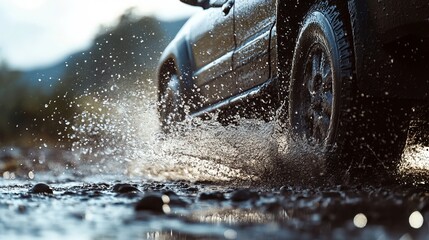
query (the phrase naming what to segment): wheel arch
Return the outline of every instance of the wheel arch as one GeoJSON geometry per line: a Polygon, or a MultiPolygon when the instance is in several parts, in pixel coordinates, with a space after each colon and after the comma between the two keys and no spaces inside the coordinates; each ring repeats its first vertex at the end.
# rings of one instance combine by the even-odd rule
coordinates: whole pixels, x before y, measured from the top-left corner
{"type": "Polygon", "coordinates": [[[176,61],[174,57],[170,55],[170,57],[164,60],[161,64],[158,70],[158,101],[162,100],[161,99],[163,88],[166,85],[169,78],[172,74],[177,73],[176,61]]]}
{"type": "Polygon", "coordinates": [[[168,78],[172,74],[176,73],[179,77],[180,81],[180,89],[185,99],[191,93],[189,92],[193,85],[193,67],[194,65],[189,51],[188,42],[185,38],[173,40],[168,46],[163,53],[160,59],[160,63],[157,71],[158,101],[161,94],[161,90],[163,85],[168,78]]]}

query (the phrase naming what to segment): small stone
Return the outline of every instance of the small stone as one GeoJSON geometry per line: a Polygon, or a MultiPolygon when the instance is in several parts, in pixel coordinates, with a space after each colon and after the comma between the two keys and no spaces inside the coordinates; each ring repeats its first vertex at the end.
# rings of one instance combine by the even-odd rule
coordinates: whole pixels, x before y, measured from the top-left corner
{"type": "Polygon", "coordinates": [[[114,185],[112,190],[115,192],[120,193],[126,193],[139,192],[141,191],[137,188],[129,184],[118,184],[114,185]]]}
{"type": "Polygon", "coordinates": [[[18,209],[18,212],[22,214],[27,212],[27,207],[24,205],[19,205],[17,211],[18,209]]]}
{"type": "Polygon", "coordinates": [[[232,193],[231,200],[234,202],[240,202],[249,200],[254,199],[258,199],[259,197],[258,193],[250,190],[248,189],[241,189],[232,193]]]}
{"type": "Polygon", "coordinates": [[[74,213],[70,213],[72,214],[70,215],[76,219],[80,220],[84,220],[85,218],[85,213],[83,212],[76,212],[74,213]]]}
{"type": "Polygon", "coordinates": [[[197,192],[200,190],[196,187],[189,187],[187,190],[187,191],[192,192],[197,192]]]}
{"type": "Polygon", "coordinates": [[[225,199],[225,197],[223,193],[218,191],[214,191],[216,192],[201,193],[199,197],[199,199],[203,201],[206,200],[211,200],[224,201],[225,199]]]}
{"type": "Polygon", "coordinates": [[[30,193],[41,194],[53,194],[53,190],[50,187],[50,186],[44,183],[39,183],[34,186],[33,187],[33,188],[29,190],[30,193]]]}
{"type": "Polygon", "coordinates": [[[138,211],[146,211],[154,213],[161,214],[169,213],[170,209],[169,205],[168,205],[170,201],[169,197],[166,195],[152,193],[145,196],[139,201],[137,203],[135,206],[135,210],[138,211]]]}

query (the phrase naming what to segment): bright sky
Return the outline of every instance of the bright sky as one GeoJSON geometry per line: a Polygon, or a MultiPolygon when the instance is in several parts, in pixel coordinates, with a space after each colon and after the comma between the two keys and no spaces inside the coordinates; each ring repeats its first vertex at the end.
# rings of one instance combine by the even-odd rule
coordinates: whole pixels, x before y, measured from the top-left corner
{"type": "Polygon", "coordinates": [[[199,9],[198,8],[185,5],[178,0],[0,0],[0,60],[5,59],[11,68],[30,69],[49,65],[59,61],[71,53],[88,47],[95,35],[99,30],[100,25],[112,25],[125,10],[133,6],[137,7],[138,13],[153,15],[165,20],[172,20],[190,15],[199,9]]]}

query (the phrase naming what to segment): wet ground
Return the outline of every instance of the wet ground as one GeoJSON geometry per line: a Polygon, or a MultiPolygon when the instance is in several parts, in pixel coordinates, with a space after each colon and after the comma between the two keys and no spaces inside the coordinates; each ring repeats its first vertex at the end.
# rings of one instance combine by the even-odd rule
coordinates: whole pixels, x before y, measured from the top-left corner
{"type": "Polygon", "coordinates": [[[39,184],[35,181],[15,180],[1,180],[0,185],[0,239],[192,239],[359,239],[427,239],[429,232],[427,221],[429,217],[429,196],[428,189],[423,187],[401,186],[366,187],[360,186],[309,187],[287,185],[270,189],[248,186],[235,187],[225,183],[192,183],[185,181],[168,181],[164,182],[133,180],[114,180],[108,176],[100,178],[68,179],[49,181],[47,185],[39,184]]]}
{"type": "Polygon", "coordinates": [[[429,169],[428,164],[429,148],[409,150],[404,156],[403,166],[405,177],[397,183],[388,185],[355,183],[347,185],[332,184],[323,173],[323,165],[317,158],[317,151],[299,143],[291,144],[284,137],[284,133],[277,133],[276,124],[241,120],[239,125],[223,126],[216,122],[186,123],[179,133],[166,136],[160,133],[154,108],[135,109],[133,101],[120,101],[115,111],[110,110],[109,121],[86,114],[80,116],[84,124],[74,127],[74,143],[70,151],[59,150],[55,145],[43,142],[40,146],[29,149],[6,147],[0,149],[0,239],[245,239],[428,239],[429,231],[429,169]]]}
{"type": "Polygon", "coordinates": [[[68,163],[51,161],[39,163],[42,152],[46,159],[62,156],[63,161],[67,153],[57,153],[46,151],[30,151],[38,160],[32,163],[22,164],[13,163],[16,151],[7,150],[9,155],[3,155],[2,162],[3,173],[3,177],[0,181],[0,239],[218,239],[428,239],[429,231],[429,187],[423,183],[385,185],[379,186],[358,184],[349,186],[310,182],[276,182],[259,179],[187,180],[168,179],[158,180],[152,177],[132,176],[115,171],[111,174],[91,172],[84,169],[92,169],[89,165],[82,167],[73,167],[73,159],[68,163]]]}

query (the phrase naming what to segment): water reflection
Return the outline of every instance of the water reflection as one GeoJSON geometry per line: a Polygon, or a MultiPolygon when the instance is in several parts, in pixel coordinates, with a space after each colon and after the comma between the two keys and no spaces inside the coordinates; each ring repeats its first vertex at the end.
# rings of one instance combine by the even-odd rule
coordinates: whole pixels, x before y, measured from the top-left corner
{"type": "Polygon", "coordinates": [[[192,219],[202,223],[221,224],[235,225],[246,224],[265,224],[273,222],[284,222],[289,220],[289,216],[285,210],[279,210],[277,213],[273,214],[250,209],[222,209],[218,210],[202,212],[195,212],[191,218],[192,219]]]}

